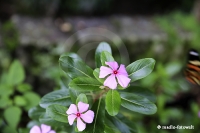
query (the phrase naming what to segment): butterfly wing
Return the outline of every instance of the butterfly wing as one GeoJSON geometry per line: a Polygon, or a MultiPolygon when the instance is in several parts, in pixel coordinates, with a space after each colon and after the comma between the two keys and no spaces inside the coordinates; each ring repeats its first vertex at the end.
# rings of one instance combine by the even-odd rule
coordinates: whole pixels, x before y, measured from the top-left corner
{"type": "Polygon", "coordinates": [[[194,84],[196,84],[200,85],[200,62],[199,53],[195,50],[190,50],[189,52],[187,65],[186,68],[185,72],[184,73],[186,77],[187,80],[194,84]]]}

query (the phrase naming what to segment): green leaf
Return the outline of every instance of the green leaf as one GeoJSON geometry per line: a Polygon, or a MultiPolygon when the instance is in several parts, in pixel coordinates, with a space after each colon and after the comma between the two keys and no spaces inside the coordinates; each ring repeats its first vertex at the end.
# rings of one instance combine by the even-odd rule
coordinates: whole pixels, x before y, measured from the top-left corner
{"type": "Polygon", "coordinates": [[[8,126],[6,126],[4,127],[2,132],[5,133],[18,133],[16,129],[12,127],[8,126]]]}
{"type": "Polygon", "coordinates": [[[12,100],[8,97],[6,96],[2,96],[4,97],[0,97],[0,108],[4,108],[3,109],[11,105],[12,105],[12,100]]]}
{"type": "Polygon", "coordinates": [[[106,119],[105,120],[105,128],[104,133],[121,133],[118,129],[110,120],[106,119]]]}
{"type": "Polygon", "coordinates": [[[126,69],[129,75],[129,78],[131,78],[131,82],[133,82],[137,80],[145,77],[151,73],[153,69],[155,64],[155,60],[151,58],[144,58],[146,59],[141,59],[134,62],[127,66],[126,69]]]}
{"type": "Polygon", "coordinates": [[[121,102],[121,98],[119,92],[116,90],[109,90],[106,96],[106,109],[109,115],[113,116],[117,115],[120,109],[121,102]]]}
{"type": "Polygon", "coordinates": [[[108,53],[112,54],[112,52],[111,48],[109,44],[105,42],[101,42],[98,46],[95,52],[95,56],[96,66],[98,68],[103,65],[101,63],[101,58],[100,57],[102,52],[105,51],[110,52],[108,53]]]}
{"type": "Polygon", "coordinates": [[[137,130],[133,122],[128,120],[128,119],[124,117],[120,114],[117,114],[119,115],[113,117],[106,115],[109,120],[118,128],[121,133],[137,133],[137,130]]]}
{"type": "Polygon", "coordinates": [[[29,117],[32,119],[39,120],[40,116],[45,113],[46,110],[42,108],[38,105],[38,106],[31,108],[28,112],[29,117]]]}
{"type": "Polygon", "coordinates": [[[182,64],[179,62],[172,62],[168,63],[165,67],[166,75],[167,73],[168,77],[172,77],[173,76],[179,72],[180,72],[181,68],[182,68],[182,64]]]}
{"type": "Polygon", "coordinates": [[[93,71],[93,74],[98,81],[102,83],[104,83],[104,80],[106,79],[100,78],[99,77],[100,70],[101,69],[97,68],[93,71]]]}
{"type": "Polygon", "coordinates": [[[13,94],[14,92],[14,87],[12,87],[8,85],[4,84],[0,84],[0,96],[4,97],[2,96],[6,97],[4,96],[9,96],[13,94]]]}
{"type": "Polygon", "coordinates": [[[12,106],[8,108],[4,111],[4,115],[3,113],[5,119],[9,126],[15,129],[16,129],[17,126],[20,120],[22,112],[20,108],[15,106],[12,106]]]}
{"type": "Polygon", "coordinates": [[[125,92],[121,92],[121,105],[125,108],[130,110],[136,112],[143,114],[148,114],[148,115],[156,113],[157,109],[156,105],[151,102],[147,99],[138,95],[137,95],[130,93],[125,92]]]}
{"type": "Polygon", "coordinates": [[[19,106],[25,106],[27,103],[25,98],[21,96],[18,95],[14,97],[14,103],[19,106]]]}
{"type": "Polygon", "coordinates": [[[66,113],[66,112],[68,109],[68,108],[63,106],[54,104],[55,105],[51,105],[47,107],[46,111],[47,115],[54,119],[54,120],[65,123],[68,123],[68,117],[66,113]]]}
{"type": "Polygon", "coordinates": [[[103,100],[104,99],[100,99],[94,103],[91,109],[93,111],[94,111],[95,116],[93,121],[92,124],[88,124],[85,131],[87,133],[103,133],[104,131],[104,126],[105,110],[105,104],[103,100]]]}
{"type": "Polygon", "coordinates": [[[77,97],[76,104],[78,104],[78,102],[88,103],[88,100],[86,95],[82,93],[77,97]]]}
{"type": "Polygon", "coordinates": [[[69,85],[71,89],[82,91],[98,91],[102,89],[98,88],[102,85],[100,82],[95,79],[91,78],[83,77],[80,77],[73,79],[70,83],[69,85]]]}
{"type": "MultiPolygon", "coordinates": [[[[39,121],[37,120],[31,120],[33,121],[29,121],[27,125],[27,128],[31,128],[36,125],[40,126],[41,125],[39,121]]],[[[43,116],[45,114],[44,112],[43,116]]]]}
{"type": "Polygon", "coordinates": [[[154,102],[156,102],[156,98],[155,94],[148,89],[138,86],[131,86],[126,89],[126,91],[127,89],[129,93],[135,94],[146,98],[152,102],[156,103],[154,102]]]}
{"type": "Polygon", "coordinates": [[[93,70],[88,66],[81,60],[79,60],[81,59],[77,57],[79,56],[72,56],[68,55],[64,54],[66,55],[61,55],[61,57],[59,59],[60,66],[64,72],[65,72],[73,79],[77,77],[83,76],[85,77],[89,77],[89,78],[93,77],[93,70]]]}
{"type": "Polygon", "coordinates": [[[51,126],[58,126],[56,127],[66,126],[66,123],[60,122],[55,120],[49,116],[45,113],[46,114],[42,114],[39,119],[40,123],[41,123],[51,126]]]}
{"type": "Polygon", "coordinates": [[[61,89],[68,89],[69,88],[68,84],[70,83],[71,79],[68,74],[63,71],[59,72],[61,73],[60,78],[60,83],[61,89]]]}
{"type": "Polygon", "coordinates": [[[79,91],[72,89],[69,88],[69,92],[71,99],[72,103],[76,103],[76,100],[79,94],[79,91]]]}
{"type": "Polygon", "coordinates": [[[19,84],[17,87],[17,91],[18,91],[22,93],[24,93],[31,90],[32,88],[30,84],[22,83],[24,84],[19,84]]]}
{"type": "Polygon", "coordinates": [[[25,74],[24,69],[21,63],[17,60],[15,60],[11,65],[9,69],[7,80],[7,82],[11,85],[16,85],[22,82],[23,82],[24,78],[25,78],[25,74]]]}
{"type": "Polygon", "coordinates": [[[106,51],[104,51],[103,53],[102,51],[100,58],[101,56],[101,61],[102,65],[106,66],[104,65],[106,65],[105,62],[111,61],[115,61],[111,54],[112,53],[110,53],[106,51]]]}
{"type": "Polygon", "coordinates": [[[40,106],[43,108],[47,108],[49,105],[56,104],[64,106],[69,106],[71,104],[71,100],[69,95],[69,91],[67,90],[56,90],[58,91],[54,91],[45,95],[46,96],[43,96],[40,102],[40,106]]]}
{"type": "Polygon", "coordinates": [[[25,98],[27,103],[26,106],[23,107],[27,110],[28,110],[33,107],[39,104],[40,98],[41,97],[37,94],[33,92],[27,92],[25,93],[24,93],[23,97],[25,98]]]}

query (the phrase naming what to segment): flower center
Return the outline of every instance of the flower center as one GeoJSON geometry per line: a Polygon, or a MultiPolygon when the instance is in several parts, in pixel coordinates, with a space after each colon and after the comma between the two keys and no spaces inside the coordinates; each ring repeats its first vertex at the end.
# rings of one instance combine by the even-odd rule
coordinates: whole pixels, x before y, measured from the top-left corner
{"type": "Polygon", "coordinates": [[[78,113],[76,115],[77,117],[81,117],[79,116],[82,114],[78,113]]]}
{"type": "Polygon", "coordinates": [[[119,72],[116,70],[114,70],[113,73],[116,74],[119,72]]]}

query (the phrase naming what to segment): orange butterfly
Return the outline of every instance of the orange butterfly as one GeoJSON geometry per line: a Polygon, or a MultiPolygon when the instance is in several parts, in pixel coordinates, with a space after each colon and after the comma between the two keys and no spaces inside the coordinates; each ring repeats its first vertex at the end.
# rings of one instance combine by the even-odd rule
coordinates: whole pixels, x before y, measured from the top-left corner
{"type": "Polygon", "coordinates": [[[194,84],[200,85],[200,60],[199,53],[195,50],[190,50],[189,53],[188,60],[185,72],[184,73],[186,77],[187,80],[194,84]]]}

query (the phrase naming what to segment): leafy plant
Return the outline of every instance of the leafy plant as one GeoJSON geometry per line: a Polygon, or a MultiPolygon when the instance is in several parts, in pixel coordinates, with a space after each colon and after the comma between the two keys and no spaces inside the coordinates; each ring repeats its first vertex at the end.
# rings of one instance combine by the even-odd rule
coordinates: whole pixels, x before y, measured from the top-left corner
{"type": "MultiPolygon", "coordinates": [[[[54,91],[47,94],[43,97],[40,102],[40,106],[35,107],[29,110],[29,116],[34,120],[29,123],[35,123],[36,126],[40,123],[52,126],[57,132],[67,132],[71,133],[80,131],[77,122],[77,127],[66,125],[71,120],[67,112],[74,106],[79,105],[81,102],[89,106],[89,109],[94,112],[94,119],[92,123],[87,125],[85,130],[81,132],[90,133],[115,132],[132,133],[137,132],[136,127],[132,125],[133,123],[125,115],[123,110],[127,110],[138,113],[149,115],[153,114],[157,111],[157,107],[154,103],[156,98],[148,89],[141,89],[137,86],[130,85],[130,83],[145,77],[151,73],[153,69],[155,64],[155,60],[151,58],[147,58],[141,59],[132,63],[125,68],[125,66],[121,65],[114,70],[114,68],[117,64],[112,56],[111,51],[109,44],[103,42],[98,45],[95,55],[96,65],[97,68],[93,70],[93,69],[86,65],[78,55],[74,53],[66,53],[60,56],[59,62],[61,68],[65,74],[65,78],[62,82],[60,90],[54,91]],[[106,76],[104,69],[113,70],[113,74],[106,76]],[[108,81],[109,76],[115,76],[112,80],[108,81]],[[127,82],[123,81],[127,78],[127,82]],[[108,68],[109,65],[112,68],[108,68]]],[[[81,114],[77,113],[76,115],[77,119],[81,114]]]]}
{"type": "Polygon", "coordinates": [[[2,127],[1,131],[5,133],[17,133],[17,128],[22,116],[23,111],[27,111],[31,108],[35,106],[39,103],[40,97],[39,95],[33,92],[32,93],[32,88],[29,84],[25,83],[24,82],[25,76],[25,72],[23,67],[19,60],[15,60],[11,65],[8,71],[9,72],[5,72],[1,75],[0,84],[0,109],[1,115],[0,119],[4,122],[0,123],[2,127]]]}

